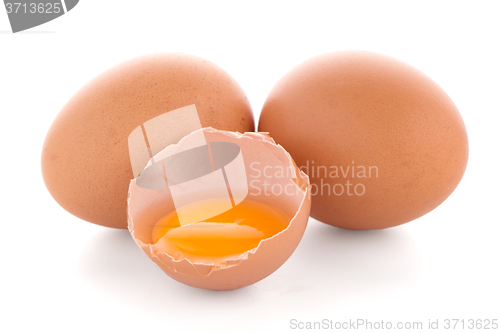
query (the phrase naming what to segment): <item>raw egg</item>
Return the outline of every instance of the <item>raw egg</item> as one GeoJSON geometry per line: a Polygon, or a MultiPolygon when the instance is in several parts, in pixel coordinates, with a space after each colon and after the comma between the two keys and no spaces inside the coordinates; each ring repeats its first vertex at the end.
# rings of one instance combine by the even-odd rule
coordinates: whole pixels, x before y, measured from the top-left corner
{"type": "MultiPolygon", "coordinates": [[[[67,103],[60,112],[49,129],[44,143],[41,162],[43,177],[47,188],[55,200],[67,211],[80,218],[96,224],[117,228],[127,228],[127,192],[130,181],[134,176],[129,154],[128,138],[132,131],[141,128],[145,122],[168,111],[195,104],[202,126],[212,126],[219,129],[237,131],[254,131],[254,122],[252,112],[246,96],[236,81],[223,70],[209,61],[190,55],[170,53],[143,56],[122,63],[104,72],[82,87],[67,103]]],[[[183,128],[185,123],[172,121],[167,128],[183,128]]]]}
{"type": "MultiPolygon", "coordinates": [[[[291,218],[277,208],[267,204],[249,199],[245,199],[233,208],[208,219],[200,219],[199,223],[187,225],[181,229],[176,211],[170,212],[159,220],[153,228],[152,239],[161,251],[162,246],[167,252],[169,248],[175,247],[184,255],[208,258],[212,257],[241,254],[256,247],[260,241],[273,236],[286,228],[291,218]]],[[[208,200],[208,205],[225,205],[222,200],[208,200]]]]}
{"type": "Polygon", "coordinates": [[[244,287],[263,279],[284,264],[299,243],[306,227],[310,209],[310,187],[307,175],[299,170],[289,154],[264,133],[242,133],[203,128],[183,137],[178,144],[170,145],[152,158],[141,174],[130,182],[128,202],[128,227],[134,239],[141,248],[167,275],[182,283],[199,288],[215,290],[226,290],[244,287]],[[208,144],[199,147],[200,134],[208,144]],[[172,159],[182,160],[182,168],[177,168],[177,161],[172,159]],[[205,151],[210,157],[203,159],[205,151]]]}
{"type": "Polygon", "coordinates": [[[300,169],[310,176],[312,201],[311,216],[325,223],[348,229],[377,229],[390,227],[411,221],[431,211],[443,202],[457,187],[465,171],[468,158],[468,140],[465,125],[457,108],[448,95],[428,76],[406,63],[384,55],[361,51],[344,51],[317,56],[297,66],[276,83],[264,104],[259,122],[259,131],[267,132],[292,155],[300,169]]]}

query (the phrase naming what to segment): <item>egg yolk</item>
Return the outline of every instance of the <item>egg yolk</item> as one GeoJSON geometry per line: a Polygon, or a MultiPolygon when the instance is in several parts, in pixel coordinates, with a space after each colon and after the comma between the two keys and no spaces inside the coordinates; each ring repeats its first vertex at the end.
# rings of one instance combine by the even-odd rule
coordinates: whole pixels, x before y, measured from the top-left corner
{"type": "MultiPolygon", "coordinates": [[[[273,236],[286,228],[290,222],[290,218],[278,208],[264,203],[246,199],[231,209],[214,217],[199,222],[181,226],[176,212],[174,211],[164,216],[155,224],[152,234],[153,241],[157,250],[171,254],[175,252],[205,257],[219,257],[240,254],[257,247],[260,241],[273,236]]],[[[224,205],[221,200],[213,200],[210,205],[224,205]]]]}

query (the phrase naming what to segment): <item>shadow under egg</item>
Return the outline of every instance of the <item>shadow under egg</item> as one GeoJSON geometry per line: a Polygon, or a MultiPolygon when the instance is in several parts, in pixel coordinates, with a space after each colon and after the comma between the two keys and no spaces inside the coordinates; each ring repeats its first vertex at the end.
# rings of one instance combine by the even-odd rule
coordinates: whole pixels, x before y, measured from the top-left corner
{"type": "Polygon", "coordinates": [[[215,305],[219,302],[225,303],[249,296],[252,292],[252,286],[229,291],[214,291],[190,287],[174,280],[169,277],[152,261],[146,255],[134,241],[128,230],[106,228],[98,230],[88,242],[86,246],[82,251],[77,263],[77,269],[85,282],[93,289],[106,294],[120,302],[125,302],[150,313],[155,313],[161,316],[168,310],[169,315],[181,316],[186,315],[186,310],[192,307],[194,302],[207,306],[215,305]]]}
{"type": "Polygon", "coordinates": [[[309,280],[307,289],[313,289],[320,294],[320,299],[326,297],[335,299],[335,303],[341,304],[346,301],[351,302],[394,293],[411,286],[417,281],[422,270],[422,266],[416,243],[408,229],[403,226],[379,230],[350,230],[333,227],[311,219],[301,244],[292,258],[294,266],[300,266],[309,280]]]}

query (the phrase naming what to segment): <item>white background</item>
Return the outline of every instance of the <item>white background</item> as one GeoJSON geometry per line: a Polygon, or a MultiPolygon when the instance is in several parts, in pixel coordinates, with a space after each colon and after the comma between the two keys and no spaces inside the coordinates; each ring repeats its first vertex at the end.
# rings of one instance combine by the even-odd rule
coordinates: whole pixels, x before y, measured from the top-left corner
{"type": "Polygon", "coordinates": [[[19,34],[12,35],[5,10],[0,7],[0,84],[1,144],[0,221],[1,235],[0,332],[209,332],[278,332],[299,331],[290,329],[290,319],[302,321],[365,319],[373,321],[420,321],[452,319],[500,319],[499,219],[500,67],[500,1],[449,2],[435,1],[311,1],[305,2],[175,1],[110,1],[85,0],[61,18],[19,34]],[[311,219],[300,245],[290,259],[274,274],[254,285],[236,291],[216,292],[190,288],[169,278],[139,250],[126,230],[109,230],[80,220],[61,209],[44,187],[40,169],[41,146],[49,126],[62,106],[84,83],[112,65],[135,56],[155,52],[181,51],[201,56],[221,66],[237,80],[248,95],[257,119],[263,102],[274,83],[293,66],[318,53],[347,49],[363,49],[387,54],[412,64],[434,79],[451,96],[464,118],[470,141],[470,157],[466,174],[455,192],[441,206],[414,222],[388,230],[356,232],[337,229],[311,219]]]}

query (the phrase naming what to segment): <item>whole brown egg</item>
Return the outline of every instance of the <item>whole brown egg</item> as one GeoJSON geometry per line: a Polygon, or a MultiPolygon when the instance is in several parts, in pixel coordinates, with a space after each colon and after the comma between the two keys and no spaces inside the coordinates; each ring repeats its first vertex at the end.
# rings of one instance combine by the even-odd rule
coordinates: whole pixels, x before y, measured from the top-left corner
{"type": "Polygon", "coordinates": [[[104,72],[86,84],[67,102],[50,127],[44,143],[41,162],[44,181],[53,198],[67,211],[80,218],[93,223],[114,228],[127,228],[127,194],[130,181],[133,177],[127,138],[131,132],[145,122],[164,113],[190,105],[195,104],[202,126],[241,132],[254,131],[254,119],[247,97],[234,79],[215,64],[195,56],[175,53],[142,56],[122,63],[104,72]]]}
{"type": "Polygon", "coordinates": [[[447,94],[430,78],[410,65],[388,56],[362,51],[345,51],[325,54],[308,60],[291,70],[274,86],[263,107],[259,123],[259,131],[267,132],[292,155],[298,166],[310,176],[312,201],[311,216],[325,223],[348,229],[377,229],[390,227],[411,221],[431,211],[443,202],[458,185],[465,171],[468,158],[468,140],[465,125],[457,108],[447,94]]]}

